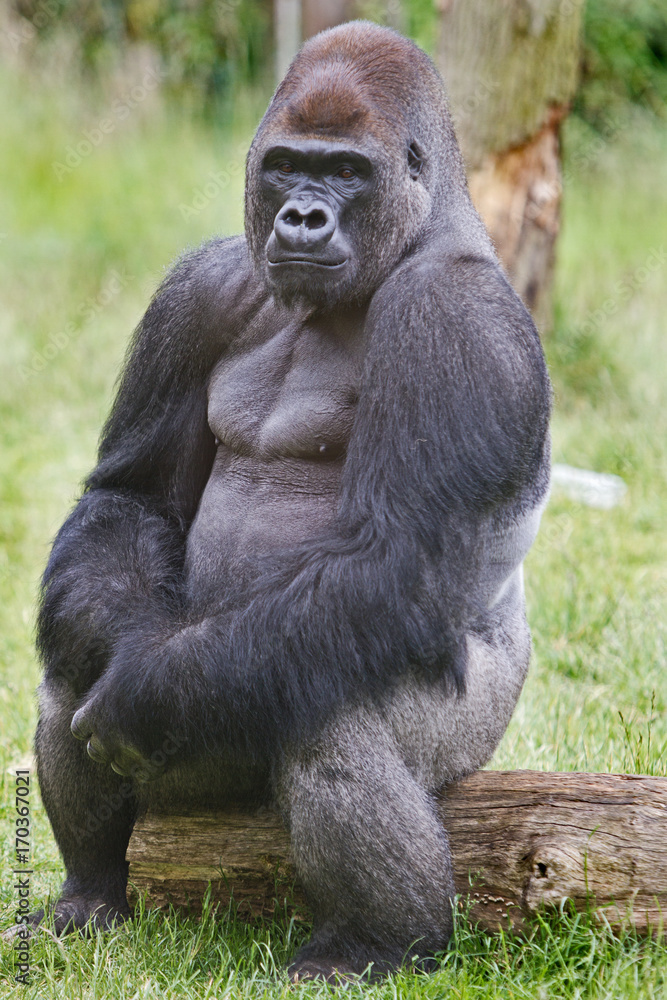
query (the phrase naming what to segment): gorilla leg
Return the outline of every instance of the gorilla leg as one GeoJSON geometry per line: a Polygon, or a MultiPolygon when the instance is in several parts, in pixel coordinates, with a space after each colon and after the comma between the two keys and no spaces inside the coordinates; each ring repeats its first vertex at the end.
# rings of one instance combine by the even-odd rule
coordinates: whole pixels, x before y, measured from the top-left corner
{"type": "Polygon", "coordinates": [[[298,952],[290,969],[291,976],[335,978],[336,974],[362,973],[372,961],[372,973],[382,973],[397,967],[413,954],[424,958],[445,947],[452,930],[451,899],[454,891],[450,853],[446,834],[437,818],[431,798],[411,775],[382,721],[359,711],[332,728],[314,745],[297,749],[283,767],[277,787],[278,799],[290,829],[293,856],[297,872],[314,914],[313,938],[298,952]]]}
{"type": "MultiPolygon", "coordinates": [[[[130,915],[126,897],[127,865],[125,857],[136,811],[136,804],[132,782],[89,758],[85,744],[75,739],[70,732],[70,724],[78,703],[67,682],[46,679],[40,689],[41,709],[35,744],[41,795],[66,867],[67,876],[54,910],[55,930],[59,934],[89,925],[106,928],[130,915]]],[[[38,924],[45,914],[41,910],[31,917],[38,924]]]]}

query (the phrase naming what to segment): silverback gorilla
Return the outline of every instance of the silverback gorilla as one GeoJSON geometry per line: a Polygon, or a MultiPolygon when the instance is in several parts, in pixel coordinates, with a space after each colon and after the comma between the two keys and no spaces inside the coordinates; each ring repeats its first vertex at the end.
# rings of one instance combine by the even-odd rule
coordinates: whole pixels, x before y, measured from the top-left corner
{"type": "Polygon", "coordinates": [[[36,743],[41,791],[68,874],[52,915],[58,932],[126,919],[126,847],[137,811],[270,801],[278,805],[289,828],[295,865],[314,914],[314,934],[290,966],[294,979],[389,971],[413,951],[432,957],[451,934],[452,869],[447,836],[434,812],[434,792],[488,761],[507,726],[528,668],[530,641],[524,610],[522,561],[534,538],[548,483],[549,382],[537,333],[524,306],[509,285],[472,204],[439,75],[421,49],[390,30],[356,21],[314,37],[297,55],[258,129],[247,159],[246,236],[215,240],[181,259],[163,283],[139,326],[84,494],[58,535],[44,577],[37,643],[46,665],[36,743]]]}

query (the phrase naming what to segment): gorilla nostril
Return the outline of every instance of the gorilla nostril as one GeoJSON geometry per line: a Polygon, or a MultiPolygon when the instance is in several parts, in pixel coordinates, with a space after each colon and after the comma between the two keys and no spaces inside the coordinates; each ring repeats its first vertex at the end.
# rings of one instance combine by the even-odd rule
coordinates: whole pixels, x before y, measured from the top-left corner
{"type": "Polygon", "coordinates": [[[310,253],[319,252],[332,238],[336,228],[335,214],[327,203],[305,200],[300,202],[292,201],[282,207],[275,220],[274,233],[278,245],[288,252],[303,252],[310,253]]]}
{"type": "Polygon", "coordinates": [[[324,213],[318,209],[308,214],[304,221],[307,229],[317,229],[322,228],[327,224],[327,219],[324,213]]]}

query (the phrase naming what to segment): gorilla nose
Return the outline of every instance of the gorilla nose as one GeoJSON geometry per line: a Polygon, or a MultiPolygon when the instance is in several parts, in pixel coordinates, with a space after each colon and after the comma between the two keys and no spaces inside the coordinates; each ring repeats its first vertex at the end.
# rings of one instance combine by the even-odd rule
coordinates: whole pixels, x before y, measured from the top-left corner
{"type": "Polygon", "coordinates": [[[322,249],[332,239],[336,226],[335,216],[329,206],[323,202],[316,202],[304,207],[296,202],[290,202],[281,209],[275,220],[274,227],[276,239],[284,250],[312,252],[322,249]]]}

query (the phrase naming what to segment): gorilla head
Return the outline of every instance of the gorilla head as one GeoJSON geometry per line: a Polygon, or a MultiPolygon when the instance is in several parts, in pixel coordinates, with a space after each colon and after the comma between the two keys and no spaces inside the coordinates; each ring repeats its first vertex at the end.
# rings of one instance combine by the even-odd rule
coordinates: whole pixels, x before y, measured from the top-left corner
{"type": "MultiPolygon", "coordinates": [[[[406,251],[438,231],[468,201],[463,169],[440,79],[428,57],[412,43],[388,30],[369,23],[355,23],[327,31],[308,42],[295,59],[262,120],[247,158],[246,234],[257,269],[278,297],[289,303],[299,300],[327,309],[368,299],[386,278],[406,251]]],[[[486,245],[486,237],[473,211],[466,213],[466,226],[486,245]]]]}

